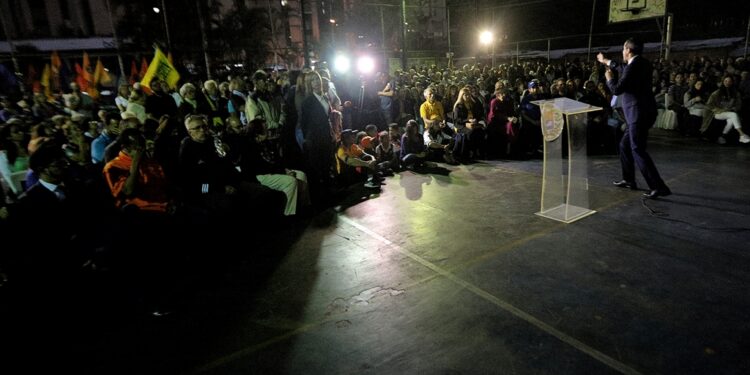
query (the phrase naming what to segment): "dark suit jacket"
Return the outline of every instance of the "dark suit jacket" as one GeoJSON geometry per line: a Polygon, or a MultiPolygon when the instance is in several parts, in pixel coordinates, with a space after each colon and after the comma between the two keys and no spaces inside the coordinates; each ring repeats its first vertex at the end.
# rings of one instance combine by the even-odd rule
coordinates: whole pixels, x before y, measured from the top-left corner
{"type": "Polygon", "coordinates": [[[301,113],[301,129],[306,140],[310,140],[315,143],[324,142],[333,142],[331,126],[328,113],[318,99],[314,95],[310,95],[302,102],[301,113]]]}
{"type": "Polygon", "coordinates": [[[618,71],[618,75],[619,79],[608,80],[607,85],[614,95],[620,96],[622,103],[622,107],[626,120],[629,125],[633,125],[641,127],[651,127],[656,119],[657,112],[655,99],[651,89],[652,67],[649,61],[640,56],[636,56],[629,65],[619,65],[612,61],[610,66],[618,71]]]}
{"type": "Polygon", "coordinates": [[[34,269],[33,273],[47,274],[68,269],[78,261],[75,237],[79,232],[80,226],[84,225],[77,214],[78,208],[67,201],[60,201],[55,194],[37,182],[21,196],[13,214],[14,235],[24,239],[27,244],[23,249],[18,249],[12,256],[23,268],[26,272],[34,269]]]}

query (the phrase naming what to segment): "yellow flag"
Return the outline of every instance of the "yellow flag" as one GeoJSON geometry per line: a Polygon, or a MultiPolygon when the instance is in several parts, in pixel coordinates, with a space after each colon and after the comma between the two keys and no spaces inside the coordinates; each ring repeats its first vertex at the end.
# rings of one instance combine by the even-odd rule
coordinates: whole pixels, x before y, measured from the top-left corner
{"type": "Polygon", "coordinates": [[[155,55],[149,66],[145,75],[141,81],[141,85],[150,88],[151,80],[158,79],[165,81],[170,88],[176,88],[180,77],[177,71],[160,49],[156,48],[155,55]]]}
{"type": "Polygon", "coordinates": [[[94,72],[94,76],[93,80],[95,85],[109,86],[112,82],[112,78],[104,67],[102,62],[100,58],[98,58],[97,61],[94,72]]]}
{"type": "Polygon", "coordinates": [[[94,71],[93,80],[94,85],[98,85],[99,84],[102,77],[102,73],[104,73],[103,65],[100,58],[98,58],[97,61],[94,71]]]}
{"type": "Polygon", "coordinates": [[[50,64],[45,64],[45,66],[41,76],[40,83],[42,87],[43,85],[45,95],[48,99],[52,98],[50,82],[50,77],[51,71],[50,64]]]}

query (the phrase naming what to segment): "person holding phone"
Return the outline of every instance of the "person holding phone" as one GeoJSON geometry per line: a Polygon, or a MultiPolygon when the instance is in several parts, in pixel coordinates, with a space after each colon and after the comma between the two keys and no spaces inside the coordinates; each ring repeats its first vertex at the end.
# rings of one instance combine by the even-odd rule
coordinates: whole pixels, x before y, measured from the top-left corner
{"type": "Polygon", "coordinates": [[[639,169],[649,187],[649,192],[644,193],[644,197],[650,199],[670,195],[671,192],[662,179],[653,161],[647,151],[647,139],[649,130],[654,123],[657,115],[656,103],[651,88],[652,64],[642,56],[643,44],[634,38],[629,38],[624,43],[622,52],[623,64],[619,64],[604,57],[603,53],[597,54],[597,60],[606,67],[605,76],[607,85],[613,94],[620,97],[627,126],[620,144],[620,155],[622,171],[622,180],[613,182],[615,186],[624,188],[637,189],[634,165],[639,169]],[[619,72],[616,79],[612,69],[619,72]]]}

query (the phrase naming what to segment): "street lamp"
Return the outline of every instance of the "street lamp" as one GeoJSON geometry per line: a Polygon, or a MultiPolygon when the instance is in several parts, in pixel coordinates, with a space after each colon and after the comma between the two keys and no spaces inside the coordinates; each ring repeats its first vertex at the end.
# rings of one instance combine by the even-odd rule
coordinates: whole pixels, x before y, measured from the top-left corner
{"type": "Polygon", "coordinates": [[[481,32],[479,37],[480,43],[486,46],[491,47],[491,65],[493,68],[495,64],[494,37],[493,33],[490,31],[485,31],[481,32]]]}

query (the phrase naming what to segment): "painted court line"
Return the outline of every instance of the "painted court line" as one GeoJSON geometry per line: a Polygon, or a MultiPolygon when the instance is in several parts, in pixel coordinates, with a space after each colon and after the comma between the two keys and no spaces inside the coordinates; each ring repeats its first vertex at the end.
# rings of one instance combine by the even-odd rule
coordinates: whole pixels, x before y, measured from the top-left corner
{"type": "Polygon", "coordinates": [[[638,371],[626,365],[572,337],[520,309],[480,288],[458,277],[438,266],[411,252],[402,248],[398,245],[343,215],[339,215],[339,219],[356,228],[373,238],[391,246],[395,250],[403,254],[460,286],[468,290],[483,299],[495,305],[517,317],[568,344],[581,352],[586,354],[602,363],[619,372],[625,374],[640,374],[638,371]]]}

